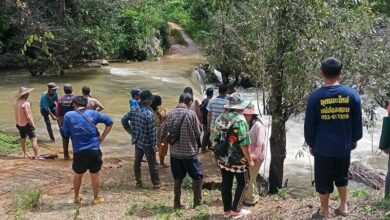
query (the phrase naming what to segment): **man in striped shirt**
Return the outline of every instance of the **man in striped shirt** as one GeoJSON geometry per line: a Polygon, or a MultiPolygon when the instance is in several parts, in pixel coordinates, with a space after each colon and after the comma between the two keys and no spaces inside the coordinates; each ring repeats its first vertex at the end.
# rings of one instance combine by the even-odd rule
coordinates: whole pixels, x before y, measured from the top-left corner
{"type": "Polygon", "coordinates": [[[216,97],[209,102],[207,108],[208,112],[207,119],[207,123],[209,130],[214,128],[215,127],[214,124],[217,117],[221,115],[224,111],[225,110],[224,106],[228,104],[228,100],[226,98],[227,93],[228,89],[227,85],[221,85],[219,88],[219,96],[216,97]]]}
{"type": "Polygon", "coordinates": [[[194,207],[201,204],[202,196],[202,185],[203,175],[200,169],[198,158],[198,147],[197,140],[200,136],[201,132],[201,125],[195,112],[188,109],[191,105],[193,101],[193,96],[189,93],[183,93],[180,97],[179,104],[177,107],[168,113],[166,119],[162,124],[158,132],[158,139],[160,143],[163,136],[164,138],[167,132],[170,132],[183,121],[180,128],[180,137],[176,142],[170,145],[170,155],[171,169],[174,179],[174,208],[183,208],[180,201],[181,193],[181,185],[187,173],[194,180],[192,185],[194,196],[194,207]]]}

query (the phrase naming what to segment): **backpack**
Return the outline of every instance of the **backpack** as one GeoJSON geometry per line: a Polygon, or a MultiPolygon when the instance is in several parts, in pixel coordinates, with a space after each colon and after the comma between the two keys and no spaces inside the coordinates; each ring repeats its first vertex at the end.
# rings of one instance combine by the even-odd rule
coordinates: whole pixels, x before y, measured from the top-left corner
{"type": "Polygon", "coordinates": [[[228,129],[223,129],[219,132],[214,140],[217,144],[213,147],[213,152],[215,157],[219,158],[223,158],[228,156],[229,142],[229,138],[234,135],[236,136],[236,134],[234,132],[235,126],[234,128],[235,123],[232,123],[228,129]]]}
{"type": "Polygon", "coordinates": [[[380,139],[379,148],[381,150],[387,154],[389,154],[390,148],[390,117],[384,117],[383,119],[382,130],[380,139]]]}

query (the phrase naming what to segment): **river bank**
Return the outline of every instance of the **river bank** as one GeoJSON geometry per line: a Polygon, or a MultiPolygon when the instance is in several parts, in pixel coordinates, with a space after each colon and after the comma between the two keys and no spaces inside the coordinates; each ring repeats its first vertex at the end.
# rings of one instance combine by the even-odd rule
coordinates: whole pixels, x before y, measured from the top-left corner
{"type": "MultiPolygon", "coordinates": [[[[80,206],[72,203],[73,194],[71,181],[72,177],[71,166],[71,161],[59,160],[37,161],[17,159],[18,163],[11,162],[16,159],[11,156],[1,156],[2,166],[7,166],[9,170],[0,177],[0,219],[10,219],[15,217],[30,219],[159,219],[223,219],[222,201],[219,190],[203,190],[204,205],[196,209],[191,209],[192,199],[191,180],[184,181],[182,200],[187,209],[176,211],[172,209],[173,193],[173,182],[170,169],[161,168],[160,173],[163,185],[160,189],[152,191],[146,164],[142,164],[143,176],[146,185],[141,189],[135,187],[132,167],[133,157],[105,158],[102,173],[101,195],[107,200],[105,204],[97,206],[90,206],[92,194],[90,186],[89,174],[84,177],[82,192],[85,199],[80,206]],[[25,190],[25,195],[29,196],[29,189],[38,185],[41,190],[41,199],[37,207],[23,210],[16,203],[15,192],[21,188],[25,190]]],[[[288,189],[283,189],[277,195],[261,197],[259,203],[254,207],[249,207],[253,213],[248,219],[310,219],[311,215],[317,211],[319,204],[319,200],[315,194],[301,198],[292,197],[288,189]]],[[[349,197],[350,215],[347,219],[387,219],[390,215],[390,201],[382,201],[382,192],[360,188],[350,189],[349,197]]],[[[209,159],[210,154],[201,154],[200,158],[202,169],[206,175],[205,182],[220,181],[219,171],[215,164],[209,159]]],[[[334,210],[338,205],[336,193],[331,195],[331,206],[334,210]]],[[[333,214],[331,219],[341,219],[333,214]]]]}
{"type": "MultiPolygon", "coordinates": [[[[218,167],[209,159],[213,156],[209,153],[200,154],[201,168],[205,174],[203,195],[204,205],[196,209],[191,209],[192,200],[191,179],[184,180],[182,201],[186,205],[187,209],[176,211],[172,209],[173,193],[173,178],[170,169],[159,168],[163,188],[154,191],[150,182],[146,164],[142,164],[144,187],[140,189],[135,187],[133,168],[133,156],[114,156],[104,155],[104,162],[102,172],[101,194],[107,202],[100,206],[90,206],[92,192],[88,173],[84,178],[82,190],[85,200],[80,206],[72,203],[73,196],[71,162],[62,159],[39,161],[22,159],[15,143],[14,137],[0,133],[3,140],[11,140],[13,152],[1,153],[0,159],[2,170],[0,177],[0,219],[22,218],[31,219],[181,219],[223,219],[222,212],[222,200],[217,185],[221,180],[218,167]],[[40,199],[36,208],[21,208],[17,201],[22,200],[17,192],[22,189],[27,199],[36,186],[40,189],[40,199]]],[[[318,209],[319,201],[312,187],[311,192],[299,195],[296,186],[281,189],[277,195],[260,197],[259,204],[254,207],[248,207],[254,213],[247,219],[310,219],[312,214],[318,209]]],[[[382,201],[383,191],[374,190],[352,181],[350,185],[349,199],[350,215],[347,219],[386,219],[390,217],[390,201],[382,201]]],[[[53,153],[51,146],[41,142],[40,153],[53,153]]],[[[331,197],[331,206],[334,210],[338,204],[338,197],[335,192],[331,197]]],[[[333,214],[331,219],[341,219],[333,214]]],[[[302,175],[301,181],[306,182],[310,179],[304,180],[302,175]]]]}

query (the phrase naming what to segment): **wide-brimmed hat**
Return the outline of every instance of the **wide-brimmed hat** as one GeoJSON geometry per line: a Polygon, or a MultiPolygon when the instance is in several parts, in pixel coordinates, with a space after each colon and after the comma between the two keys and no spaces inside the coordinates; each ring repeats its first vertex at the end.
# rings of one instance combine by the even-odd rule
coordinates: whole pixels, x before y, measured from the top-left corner
{"type": "Polygon", "coordinates": [[[250,107],[245,108],[243,112],[244,115],[253,115],[258,116],[259,114],[254,107],[248,106],[250,107]]]}
{"type": "Polygon", "coordinates": [[[51,82],[47,84],[47,87],[50,89],[54,89],[52,90],[58,89],[58,86],[55,84],[57,83],[51,82]]]}
{"type": "Polygon", "coordinates": [[[20,87],[18,94],[15,96],[18,98],[22,97],[24,95],[29,93],[35,89],[33,88],[20,87]]]}
{"type": "Polygon", "coordinates": [[[228,98],[229,102],[229,104],[225,105],[224,108],[231,109],[236,109],[241,110],[247,108],[251,103],[251,101],[247,100],[245,100],[241,94],[237,93],[234,94],[228,98]]]}

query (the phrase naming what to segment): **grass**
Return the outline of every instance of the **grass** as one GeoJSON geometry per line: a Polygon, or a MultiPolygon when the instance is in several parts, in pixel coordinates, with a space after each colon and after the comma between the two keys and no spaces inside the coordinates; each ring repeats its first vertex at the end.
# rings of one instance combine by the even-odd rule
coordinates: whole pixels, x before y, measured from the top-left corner
{"type": "MultiPolygon", "coordinates": [[[[8,134],[1,132],[0,133],[0,155],[7,155],[18,152],[20,149],[19,140],[18,142],[18,137],[8,134]]],[[[29,146],[30,144],[27,140],[27,145],[29,146]]]]}
{"type": "Polygon", "coordinates": [[[285,187],[280,188],[282,189],[278,189],[277,198],[281,199],[283,200],[287,198],[288,194],[288,189],[285,187]]]}
{"type": "Polygon", "coordinates": [[[193,219],[198,220],[203,220],[210,219],[211,215],[211,213],[208,207],[204,205],[200,205],[195,208],[196,213],[194,217],[193,218],[193,219]]]}
{"type": "Polygon", "coordinates": [[[364,199],[369,197],[370,195],[370,194],[367,190],[361,189],[355,189],[357,190],[353,190],[351,193],[353,198],[360,199],[364,199]]]}
{"type": "Polygon", "coordinates": [[[192,182],[193,182],[191,178],[187,177],[186,177],[183,179],[182,188],[186,190],[191,190],[192,188],[192,182]]]}
{"type": "Polygon", "coordinates": [[[161,204],[162,203],[151,205],[153,204],[147,203],[143,206],[137,203],[130,203],[127,208],[124,215],[129,216],[141,215],[144,213],[151,215],[155,218],[153,219],[162,220],[175,219],[183,217],[185,213],[185,211],[181,209],[176,210],[172,207],[161,204]]]}
{"type": "Polygon", "coordinates": [[[78,205],[75,209],[75,214],[74,212],[73,220],[77,220],[79,215],[80,215],[80,206],[78,205]]]}
{"type": "Polygon", "coordinates": [[[20,217],[24,215],[27,211],[28,210],[32,208],[38,208],[42,203],[42,189],[38,186],[34,187],[28,188],[27,189],[19,188],[13,190],[14,196],[15,211],[15,215],[16,217],[20,217]]]}

